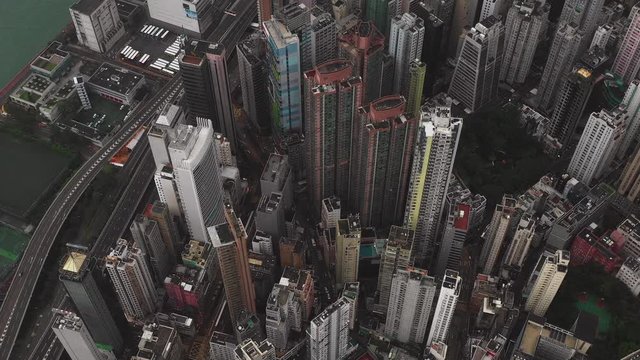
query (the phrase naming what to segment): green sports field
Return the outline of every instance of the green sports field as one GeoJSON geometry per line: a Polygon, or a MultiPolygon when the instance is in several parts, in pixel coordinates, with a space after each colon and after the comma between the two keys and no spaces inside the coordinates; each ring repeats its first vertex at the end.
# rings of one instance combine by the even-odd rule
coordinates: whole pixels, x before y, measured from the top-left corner
{"type": "Polygon", "coordinates": [[[5,226],[0,225],[0,280],[2,280],[13,264],[18,261],[28,241],[28,236],[20,232],[5,226]]]}

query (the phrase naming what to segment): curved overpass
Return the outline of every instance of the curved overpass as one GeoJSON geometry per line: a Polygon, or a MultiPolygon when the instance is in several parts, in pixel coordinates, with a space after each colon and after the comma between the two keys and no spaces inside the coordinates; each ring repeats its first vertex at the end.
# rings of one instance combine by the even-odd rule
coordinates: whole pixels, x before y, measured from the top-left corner
{"type": "Polygon", "coordinates": [[[59,192],[42,218],[32,236],[16,270],[14,278],[0,310],[0,359],[9,359],[27,309],[45,260],[48,255],[57,235],[70,212],[82,194],[108,161],[129,138],[138,130],[140,126],[146,123],[162,108],[178,94],[181,88],[179,72],[158,92],[151,99],[131,113],[129,119],[105,145],[80,167],[59,192]]]}

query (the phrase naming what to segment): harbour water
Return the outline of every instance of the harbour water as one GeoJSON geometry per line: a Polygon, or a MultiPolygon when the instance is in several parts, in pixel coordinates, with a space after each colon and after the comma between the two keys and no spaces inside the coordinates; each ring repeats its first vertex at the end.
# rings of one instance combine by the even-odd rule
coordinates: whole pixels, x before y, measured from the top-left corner
{"type": "Polygon", "coordinates": [[[16,73],[52,39],[71,21],[68,10],[69,6],[76,0],[0,0],[0,88],[10,81],[16,73]]]}

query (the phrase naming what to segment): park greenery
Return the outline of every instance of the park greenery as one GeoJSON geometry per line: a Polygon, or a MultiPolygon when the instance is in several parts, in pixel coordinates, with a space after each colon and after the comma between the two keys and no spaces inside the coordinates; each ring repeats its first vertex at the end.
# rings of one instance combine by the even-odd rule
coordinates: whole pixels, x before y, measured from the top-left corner
{"type": "Polygon", "coordinates": [[[611,315],[610,325],[607,333],[599,334],[597,339],[589,353],[589,359],[618,359],[640,348],[640,302],[633,295],[624,284],[612,275],[605,273],[601,266],[594,264],[588,264],[582,266],[570,267],[568,272],[546,316],[548,322],[566,329],[570,329],[578,314],[577,302],[581,294],[585,293],[603,299],[607,309],[611,315]]]}
{"type": "Polygon", "coordinates": [[[519,122],[520,112],[516,106],[509,104],[505,106],[494,108],[472,114],[466,117],[463,124],[461,137],[455,162],[455,171],[473,192],[485,195],[490,203],[497,203],[504,193],[520,193],[538,181],[540,177],[549,171],[551,159],[544,153],[541,145],[526,132],[519,122]]]}

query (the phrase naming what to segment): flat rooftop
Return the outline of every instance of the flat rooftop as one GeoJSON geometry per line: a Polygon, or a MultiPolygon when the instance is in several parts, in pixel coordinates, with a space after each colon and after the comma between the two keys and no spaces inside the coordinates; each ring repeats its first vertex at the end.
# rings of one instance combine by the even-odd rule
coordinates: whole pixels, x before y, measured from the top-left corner
{"type": "Polygon", "coordinates": [[[276,182],[280,178],[284,176],[288,173],[288,160],[286,155],[282,155],[274,153],[270,155],[261,175],[261,181],[276,182]]]}
{"type": "Polygon", "coordinates": [[[73,4],[70,8],[75,11],[79,12],[83,14],[90,14],[93,12],[102,4],[103,0],[79,0],[79,1],[73,4]]]}
{"type": "Polygon", "coordinates": [[[144,78],[141,74],[111,65],[107,63],[103,63],[89,79],[89,84],[121,94],[128,94],[136,88],[136,87],[144,78]]]}

